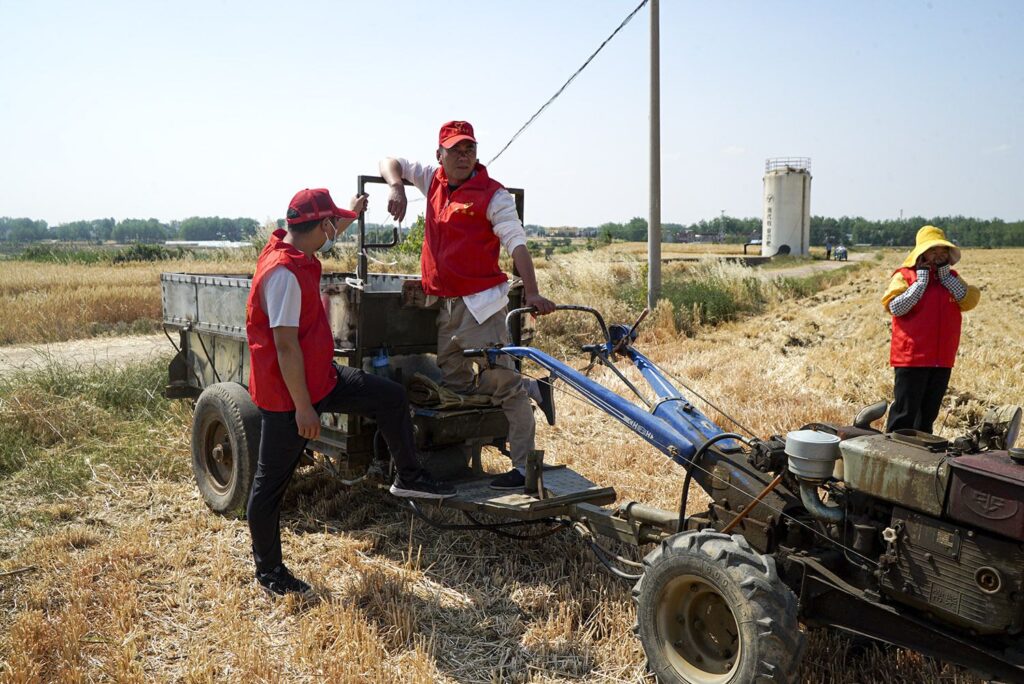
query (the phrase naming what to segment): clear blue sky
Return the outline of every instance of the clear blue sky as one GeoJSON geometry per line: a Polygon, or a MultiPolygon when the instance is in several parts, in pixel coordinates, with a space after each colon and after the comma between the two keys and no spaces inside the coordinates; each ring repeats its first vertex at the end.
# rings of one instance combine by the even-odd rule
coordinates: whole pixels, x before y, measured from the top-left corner
{"type": "MultiPolygon", "coordinates": [[[[338,200],[354,193],[356,174],[373,173],[384,154],[432,161],[439,123],[456,117],[474,122],[486,162],[637,4],[638,0],[406,1],[103,1],[0,0],[0,214],[59,222],[96,217],[180,219],[197,214],[277,219],[295,189],[327,185],[338,200]]],[[[719,215],[759,216],[765,157],[806,156],[813,158],[812,214],[876,217],[953,214],[1024,219],[1024,1],[797,2],[661,0],[663,221],[688,222],[719,215]]],[[[646,7],[490,169],[504,184],[526,188],[526,222],[548,225],[589,225],[647,215],[649,11],[646,7]]],[[[384,193],[371,195],[371,221],[383,219],[384,193]]]]}

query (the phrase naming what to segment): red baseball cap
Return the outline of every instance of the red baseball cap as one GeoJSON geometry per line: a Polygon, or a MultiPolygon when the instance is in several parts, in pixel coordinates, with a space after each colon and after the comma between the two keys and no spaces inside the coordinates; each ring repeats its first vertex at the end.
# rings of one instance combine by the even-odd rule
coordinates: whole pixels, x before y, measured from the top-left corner
{"type": "Polygon", "coordinates": [[[351,211],[342,209],[336,206],[330,195],[328,190],[324,188],[312,189],[307,188],[296,193],[289,203],[287,214],[287,225],[293,225],[333,217],[352,219],[357,218],[357,214],[351,211]]]}
{"type": "Polygon", "coordinates": [[[472,125],[465,121],[451,121],[442,125],[439,134],[439,145],[445,149],[449,149],[458,143],[464,140],[469,140],[475,143],[477,142],[474,136],[474,131],[472,125]]]}

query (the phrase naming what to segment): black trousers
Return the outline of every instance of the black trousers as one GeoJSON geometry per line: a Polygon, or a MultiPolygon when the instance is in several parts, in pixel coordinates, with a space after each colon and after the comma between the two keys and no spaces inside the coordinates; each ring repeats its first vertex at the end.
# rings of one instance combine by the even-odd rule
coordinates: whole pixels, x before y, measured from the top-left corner
{"type": "Polygon", "coordinates": [[[891,432],[897,429],[912,429],[931,434],[933,429],[933,423],[938,415],[944,395],[947,389],[951,373],[951,368],[923,367],[896,367],[895,371],[894,390],[894,402],[890,408],[886,431],[891,432]]]}
{"type": "MultiPolygon", "coordinates": [[[[285,492],[308,441],[299,435],[294,412],[275,412],[262,410],[262,429],[257,468],[247,507],[247,517],[252,539],[256,572],[269,572],[282,562],[280,531],[280,511],[285,492]]],[[[375,418],[402,479],[414,479],[419,473],[419,466],[415,451],[409,405],[405,389],[401,384],[348,367],[337,367],[338,382],[332,391],[314,407],[318,414],[326,412],[353,414],[375,418]]]]}

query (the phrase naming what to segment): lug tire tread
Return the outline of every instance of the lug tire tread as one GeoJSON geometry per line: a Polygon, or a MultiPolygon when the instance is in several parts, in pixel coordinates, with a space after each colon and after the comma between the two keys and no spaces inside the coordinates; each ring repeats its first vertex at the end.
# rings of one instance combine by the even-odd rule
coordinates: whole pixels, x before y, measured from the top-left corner
{"type": "Polygon", "coordinates": [[[726,535],[712,530],[679,533],[665,540],[644,559],[647,571],[634,587],[632,594],[637,605],[637,622],[633,629],[640,637],[649,658],[649,666],[663,684],[686,682],[674,670],[660,673],[643,637],[643,603],[652,600],[647,594],[648,575],[665,564],[678,562],[687,557],[713,562],[724,570],[754,615],[748,638],[756,641],[756,662],[750,662],[745,673],[739,668],[730,683],[794,681],[804,648],[804,636],[800,629],[797,617],[798,608],[796,597],[779,578],[774,559],[760,554],[740,535],[726,535]]]}

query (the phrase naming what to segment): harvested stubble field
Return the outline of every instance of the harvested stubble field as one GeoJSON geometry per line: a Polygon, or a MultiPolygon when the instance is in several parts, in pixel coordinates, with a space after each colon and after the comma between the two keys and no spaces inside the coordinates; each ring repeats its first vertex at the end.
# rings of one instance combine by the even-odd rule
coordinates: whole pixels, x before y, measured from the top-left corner
{"type": "MultiPolygon", "coordinates": [[[[634,617],[629,588],[606,574],[576,539],[563,534],[538,542],[517,542],[488,535],[437,531],[406,515],[384,492],[357,487],[348,491],[315,472],[301,471],[287,498],[282,530],[286,556],[295,573],[311,581],[321,599],[313,605],[270,601],[253,585],[246,524],[210,514],[198,496],[188,467],[189,410],[158,396],[164,369],[154,364],[120,370],[59,368],[0,378],[0,481],[0,682],[58,681],[645,682],[642,652],[629,631],[634,617]]],[[[887,321],[877,300],[899,253],[887,252],[835,277],[830,287],[759,280],[754,285],[740,267],[697,266],[689,273],[756,302],[734,321],[724,314],[710,327],[708,311],[688,304],[659,307],[641,330],[640,344],[656,361],[762,436],[816,421],[848,421],[860,406],[890,395],[887,321]]],[[[1021,251],[967,251],[961,271],[984,291],[981,306],[965,317],[962,351],[940,421],[943,434],[954,434],[979,417],[986,405],[1024,400],[1021,303],[1024,293],[1015,274],[1021,251]]],[[[620,496],[672,509],[684,473],[618,424],[570,395],[560,393],[558,425],[539,427],[539,445],[552,461],[566,462],[595,481],[615,486],[620,496]]],[[[812,634],[801,674],[803,682],[969,682],[977,680],[904,651],[851,645],[846,639],[812,634]]],[[[604,264],[570,255],[538,265],[545,289],[560,302],[587,302],[619,321],[635,317],[641,264],[604,264]]],[[[575,325],[549,318],[541,321],[541,337],[564,351],[577,333],[575,325]]],[[[195,264],[164,264],[148,270],[195,270],[195,264]]],[[[140,267],[126,287],[148,288],[140,267]]],[[[79,278],[77,273],[57,276],[66,283],[79,278]]],[[[705,501],[693,495],[694,511],[705,501]]]]}
{"type": "Polygon", "coordinates": [[[159,278],[160,272],[185,270],[224,273],[251,272],[253,259],[240,257],[235,261],[195,262],[191,261],[136,262],[114,265],[67,264],[6,260],[0,268],[0,306],[5,313],[0,319],[0,345],[62,341],[107,334],[127,334],[158,331],[161,316],[159,278]]]}

